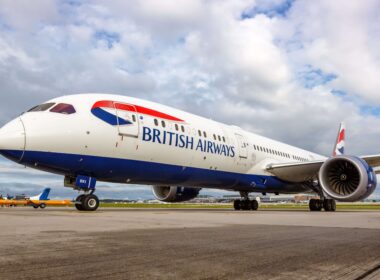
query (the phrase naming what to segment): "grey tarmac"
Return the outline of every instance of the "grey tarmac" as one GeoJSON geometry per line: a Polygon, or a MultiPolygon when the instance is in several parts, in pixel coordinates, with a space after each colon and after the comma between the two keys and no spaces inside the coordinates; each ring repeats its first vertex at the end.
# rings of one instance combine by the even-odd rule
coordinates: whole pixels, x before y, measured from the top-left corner
{"type": "Polygon", "coordinates": [[[242,212],[230,210],[207,209],[100,209],[95,212],[79,212],[71,208],[47,208],[43,209],[21,208],[0,208],[0,279],[267,279],[380,279],[380,211],[311,212],[305,211],[270,211],[242,212]]]}

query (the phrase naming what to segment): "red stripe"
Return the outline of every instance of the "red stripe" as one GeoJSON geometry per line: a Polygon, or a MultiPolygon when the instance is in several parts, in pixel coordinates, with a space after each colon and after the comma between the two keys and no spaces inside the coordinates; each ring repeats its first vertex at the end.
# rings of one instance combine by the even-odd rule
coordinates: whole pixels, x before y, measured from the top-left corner
{"type": "Polygon", "coordinates": [[[111,101],[98,101],[91,107],[94,108],[102,107],[111,108],[115,108],[116,106],[116,109],[128,111],[132,112],[136,112],[140,114],[143,114],[159,118],[175,121],[183,122],[183,120],[175,117],[155,110],[140,106],[136,105],[128,104],[124,104],[111,101]]]}
{"type": "Polygon", "coordinates": [[[338,140],[337,143],[338,143],[343,140],[345,139],[345,129],[343,129],[339,134],[338,140]]]}

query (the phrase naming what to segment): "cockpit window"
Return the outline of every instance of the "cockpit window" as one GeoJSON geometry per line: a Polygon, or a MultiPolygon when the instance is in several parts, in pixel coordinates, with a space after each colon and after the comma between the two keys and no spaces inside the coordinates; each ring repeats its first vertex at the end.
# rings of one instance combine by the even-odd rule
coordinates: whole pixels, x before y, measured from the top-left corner
{"type": "Polygon", "coordinates": [[[50,110],[50,112],[60,113],[65,114],[72,114],[76,112],[75,108],[74,108],[71,104],[59,103],[50,110]]]}
{"type": "Polygon", "coordinates": [[[34,112],[45,111],[52,107],[55,103],[47,103],[43,104],[40,104],[42,105],[35,106],[27,111],[28,112],[34,112]]]}

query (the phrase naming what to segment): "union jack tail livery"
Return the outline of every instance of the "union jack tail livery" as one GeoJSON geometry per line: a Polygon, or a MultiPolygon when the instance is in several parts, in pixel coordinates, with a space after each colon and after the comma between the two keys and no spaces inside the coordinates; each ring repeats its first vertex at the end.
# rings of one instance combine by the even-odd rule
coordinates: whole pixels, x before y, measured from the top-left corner
{"type": "Polygon", "coordinates": [[[344,154],[345,136],[345,124],[342,122],[340,125],[340,127],[338,133],[337,138],[334,149],[333,154],[333,156],[339,155],[343,155],[344,154]]]}

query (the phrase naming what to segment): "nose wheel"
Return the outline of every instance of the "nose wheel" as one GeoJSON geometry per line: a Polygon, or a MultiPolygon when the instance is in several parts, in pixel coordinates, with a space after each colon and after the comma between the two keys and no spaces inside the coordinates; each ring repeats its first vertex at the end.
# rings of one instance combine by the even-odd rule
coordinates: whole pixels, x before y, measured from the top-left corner
{"type": "Polygon", "coordinates": [[[82,211],[95,211],[99,206],[99,200],[97,196],[93,194],[82,194],[77,197],[75,201],[75,206],[77,210],[82,211]]]}

